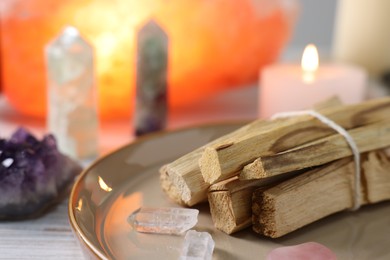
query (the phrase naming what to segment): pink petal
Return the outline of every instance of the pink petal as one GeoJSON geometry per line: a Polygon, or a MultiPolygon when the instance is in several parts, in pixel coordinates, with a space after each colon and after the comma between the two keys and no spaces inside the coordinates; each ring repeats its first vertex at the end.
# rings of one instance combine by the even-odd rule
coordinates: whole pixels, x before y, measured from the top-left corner
{"type": "Polygon", "coordinates": [[[305,243],[293,246],[289,246],[277,248],[273,250],[267,255],[266,260],[336,260],[337,258],[335,254],[331,250],[324,246],[318,243],[314,242],[305,243]]]}

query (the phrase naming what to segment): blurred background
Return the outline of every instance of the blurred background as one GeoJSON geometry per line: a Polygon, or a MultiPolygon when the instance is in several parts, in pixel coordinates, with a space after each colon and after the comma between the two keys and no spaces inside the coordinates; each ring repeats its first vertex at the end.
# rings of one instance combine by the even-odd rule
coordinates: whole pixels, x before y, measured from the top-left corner
{"type": "MultiPolygon", "coordinates": [[[[73,25],[80,33],[80,40],[85,41],[94,52],[93,68],[94,72],[92,89],[97,93],[96,101],[101,128],[122,129],[123,133],[132,133],[142,119],[155,117],[153,110],[167,111],[154,120],[145,119],[144,124],[153,125],[158,121],[167,121],[154,129],[173,128],[207,122],[230,120],[249,120],[261,116],[261,88],[264,69],[270,67],[283,67],[283,63],[289,62],[295,66],[273,78],[271,85],[281,78],[283,84],[289,84],[301,95],[294,98],[298,104],[301,100],[309,100],[313,103],[320,98],[325,99],[328,95],[325,85],[364,84],[370,93],[370,97],[388,95],[385,87],[380,88],[380,93],[371,95],[375,83],[385,85],[390,71],[390,32],[387,28],[389,1],[349,0],[245,0],[241,2],[216,0],[210,1],[175,1],[95,0],[67,0],[51,2],[44,0],[4,0],[0,2],[1,12],[0,42],[2,74],[0,85],[2,89],[0,119],[19,123],[28,122],[33,126],[43,126],[49,110],[47,95],[52,86],[65,85],[74,79],[60,81],[58,76],[71,74],[66,73],[50,76],[50,69],[60,67],[49,65],[50,53],[46,52],[56,40],[68,37],[63,30],[66,25],[73,25]],[[140,59],[138,41],[140,32],[146,25],[155,23],[161,35],[167,35],[168,52],[158,57],[168,57],[167,70],[158,71],[168,82],[162,83],[148,94],[136,79],[151,77],[136,69],[140,59]],[[317,45],[320,64],[317,83],[318,94],[307,95],[300,78],[301,71],[297,72],[305,46],[311,43],[317,45]],[[146,96],[164,96],[165,102],[162,98],[144,102],[146,96]],[[349,65],[360,71],[351,73],[349,65]],[[137,109],[136,102],[144,104],[137,109]],[[294,73],[294,80],[288,79],[294,73]]],[[[287,91],[278,91],[276,96],[282,100],[293,100],[287,91]]],[[[333,94],[348,95],[350,88],[334,88],[333,94]]],[[[275,104],[274,100],[267,94],[265,98],[275,104]]],[[[66,104],[72,101],[63,96],[66,104]]],[[[165,40],[156,38],[155,44],[165,40]]],[[[363,98],[357,94],[355,102],[363,98]]]]}
{"type": "MultiPolygon", "coordinates": [[[[243,123],[267,117],[281,111],[305,109],[334,95],[341,96],[344,103],[356,103],[368,99],[389,95],[390,75],[390,0],[141,0],[0,0],[0,137],[10,136],[18,127],[23,126],[39,137],[50,132],[58,139],[59,150],[89,166],[93,160],[132,142],[140,135],[162,130],[173,130],[185,127],[196,129],[203,124],[243,123]],[[317,45],[318,53],[310,45],[310,57],[301,65],[304,48],[311,43],[317,45]]],[[[83,259],[67,218],[67,205],[64,201],[55,211],[38,220],[2,224],[1,228],[0,253],[8,259],[22,259],[34,252],[37,260],[60,255],[66,259],[83,259]]],[[[187,145],[185,141],[173,145],[180,147],[187,145]]],[[[92,178],[89,187],[97,187],[92,178]]],[[[172,147],[161,147],[162,152],[172,147]]]]}
{"type": "Polygon", "coordinates": [[[313,43],[316,44],[322,54],[328,57],[331,55],[333,40],[333,36],[338,0],[329,0],[325,1],[319,0],[300,0],[301,4],[301,9],[297,21],[296,27],[291,40],[287,47],[283,58],[294,59],[299,59],[305,46],[309,43],[313,43]]]}

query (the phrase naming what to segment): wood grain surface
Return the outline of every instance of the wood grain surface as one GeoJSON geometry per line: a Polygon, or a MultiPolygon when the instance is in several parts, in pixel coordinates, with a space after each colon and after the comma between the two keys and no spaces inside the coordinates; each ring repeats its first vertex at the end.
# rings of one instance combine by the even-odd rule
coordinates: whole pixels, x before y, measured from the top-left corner
{"type": "Polygon", "coordinates": [[[39,218],[30,220],[10,222],[0,221],[0,259],[75,259],[73,260],[85,259],[81,248],[76,238],[73,233],[68,220],[67,207],[67,199],[39,218]]]}

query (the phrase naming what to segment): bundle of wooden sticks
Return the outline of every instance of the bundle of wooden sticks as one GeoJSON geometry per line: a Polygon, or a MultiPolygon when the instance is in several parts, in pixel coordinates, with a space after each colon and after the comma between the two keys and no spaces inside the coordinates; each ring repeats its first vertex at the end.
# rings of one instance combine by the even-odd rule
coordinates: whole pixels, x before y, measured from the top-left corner
{"type": "Polygon", "coordinates": [[[390,146],[390,98],[386,97],[352,105],[343,105],[336,100],[329,101],[315,108],[319,113],[348,131],[349,136],[354,140],[360,154],[361,180],[360,187],[356,191],[354,184],[356,180],[353,152],[345,138],[314,117],[306,115],[268,120],[257,120],[196,150],[191,152],[160,168],[161,186],[170,198],[183,205],[190,206],[208,200],[213,221],[216,227],[226,233],[230,234],[252,225],[256,232],[272,237],[280,237],[301,227],[331,214],[354,207],[355,196],[359,195],[362,204],[368,204],[390,199],[390,160],[384,149],[390,146]]]}

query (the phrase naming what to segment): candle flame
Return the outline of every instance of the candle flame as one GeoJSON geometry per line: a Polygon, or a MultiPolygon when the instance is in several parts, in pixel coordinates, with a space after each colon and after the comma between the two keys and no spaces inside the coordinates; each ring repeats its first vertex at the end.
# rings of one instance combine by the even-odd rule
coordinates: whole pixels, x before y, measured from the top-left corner
{"type": "Polygon", "coordinates": [[[310,44],[308,45],[307,45],[304,51],[302,56],[301,65],[303,72],[303,80],[308,83],[314,81],[315,76],[315,72],[316,72],[319,66],[319,57],[317,49],[315,45],[314,44],[310,44]]]}
{"type": "Polygon", "coordinates": [[[101,189],[108,192],[112,191],[112,188],[108,186],[100,176],[98,176],[98,182],[101,189]]]}

